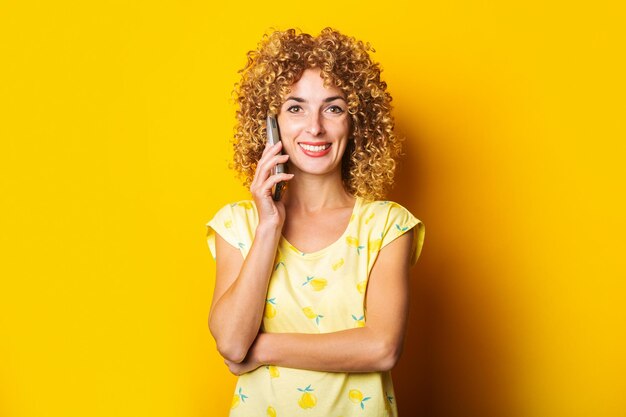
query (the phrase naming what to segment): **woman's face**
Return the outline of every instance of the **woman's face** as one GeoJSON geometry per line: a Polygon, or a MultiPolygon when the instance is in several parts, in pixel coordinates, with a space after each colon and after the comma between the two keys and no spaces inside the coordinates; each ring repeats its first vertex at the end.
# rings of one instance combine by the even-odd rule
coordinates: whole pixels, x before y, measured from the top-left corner
{"type": "Polygon", "coordinates": [[[323,86],[323,81],[318,68],[306,69],[301,78],[291,86],[291,90],[282,105],[277,118],[283,145],[283,152],[289,155],[289,172],[297,174],[300,172],[320,175],[332,173],[341,169],[341,162],[349,137],[351,119],[347,111],[347,103],[343,92],[335,86],[327,88],[323,86]]]}

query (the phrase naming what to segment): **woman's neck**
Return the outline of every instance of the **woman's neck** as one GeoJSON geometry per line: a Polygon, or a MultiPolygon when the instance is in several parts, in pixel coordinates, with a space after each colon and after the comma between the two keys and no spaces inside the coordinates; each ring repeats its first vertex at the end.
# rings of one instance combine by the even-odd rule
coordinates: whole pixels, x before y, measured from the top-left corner
{"type": "Polygon", "coordinates": [[[312,175],[299,172],[289,183],[284,202],[288,211],[295,210],[309,212],[316,212],[325,209],[330,209],[343,207],[352,205],[355,199],[345,190],[340,171],[326,175],[312,175]]]}

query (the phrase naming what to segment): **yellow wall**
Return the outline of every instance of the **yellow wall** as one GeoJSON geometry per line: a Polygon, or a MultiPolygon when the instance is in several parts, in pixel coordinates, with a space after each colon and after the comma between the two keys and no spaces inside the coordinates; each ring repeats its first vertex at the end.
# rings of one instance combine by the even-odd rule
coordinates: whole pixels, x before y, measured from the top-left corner
{"type": "Polygon", "coordinates": [[[230,93],[246,54],[269,27],[297,27],[315,34],[327,25],[373,43],[394,99],[398,133],[407,137],[407,154],[393,198],[408,206],[428,227],[423,255],[413,274],[411,325],[404,355],[394,374],[402,416],[559,417],[617,417],[626,414],[624,219],[625,89],[623,10],[603,1],[582,3],[531,1],[491,5],[481,2],[292,2],[288,3],[172,1],[3,2],[0,6],[0,248],[0,417],[218,416],[227,414],[235,382],[218,355],[206,326],[214,279],[214,264],[204,241],[205,224],[219,206],[247,195],[227,167],[234,116],[230,93]]]}

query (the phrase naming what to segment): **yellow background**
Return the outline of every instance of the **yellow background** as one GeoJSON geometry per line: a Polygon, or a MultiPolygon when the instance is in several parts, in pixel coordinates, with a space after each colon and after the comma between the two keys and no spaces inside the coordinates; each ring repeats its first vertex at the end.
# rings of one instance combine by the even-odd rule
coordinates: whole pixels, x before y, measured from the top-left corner
{"type": "Polygon", "coordinates": [[[404,355],[394,374],[401,416],[616,417],[626,415],[625,205],[624,201],[625,107],[623,10],[608,2],[529,2],[289,2],[285,3],[172,1],[29,1],[0,3],[0,251],[0,417],[222,416],[227,414],[235,382],[220,359],[206,325],[214,281],[214,264],[205,242],[205,224],[222,204],[248,196],[227,167],[235,112],[230,94],[248,52],[269,28],[298,27],[315,35],[327,25],[372,43],[394,100],[398,134],[406,136],[406,154],[392,198],[402,203],[425,223],[427,232],[423,254],[413,273],[411,321],[404,355]]]}

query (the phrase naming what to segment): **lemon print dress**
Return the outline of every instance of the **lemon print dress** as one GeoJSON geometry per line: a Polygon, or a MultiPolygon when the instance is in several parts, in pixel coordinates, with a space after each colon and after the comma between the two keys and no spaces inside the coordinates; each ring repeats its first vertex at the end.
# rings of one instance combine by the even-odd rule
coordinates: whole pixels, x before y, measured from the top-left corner
{"type": "MultiPolygon", "coordinates": [[[[390,201],[367,201],[357,197],[349,224],[341,237],[325,248],[311,253],[302,253],[282,236],[279,242],[267,294],[261,331],[271,333],[295,332],[304,333],[327,333],[365,326],[368,318],[364,306],[368,277],[380,250],[399,236],[409,231],[414,233],[411,264],[417,261],[423,244],[425,231],[423,223],[402,206],[390,201]]],[[[242,375],[238,379],[232,401],[230,417],[274,417],[321,416],[325,417],[374,416],[398,416],[391,372],[352,373],[324,372],[297,369],[268,365],[242,375]]],[[[223,206],[207,224],[207,241],[211,252],[215,257],[215,233],[219,234],[246,257],[251,246],[258,221],[258,215],[253,201],[247,200],[223,206]]]]}

